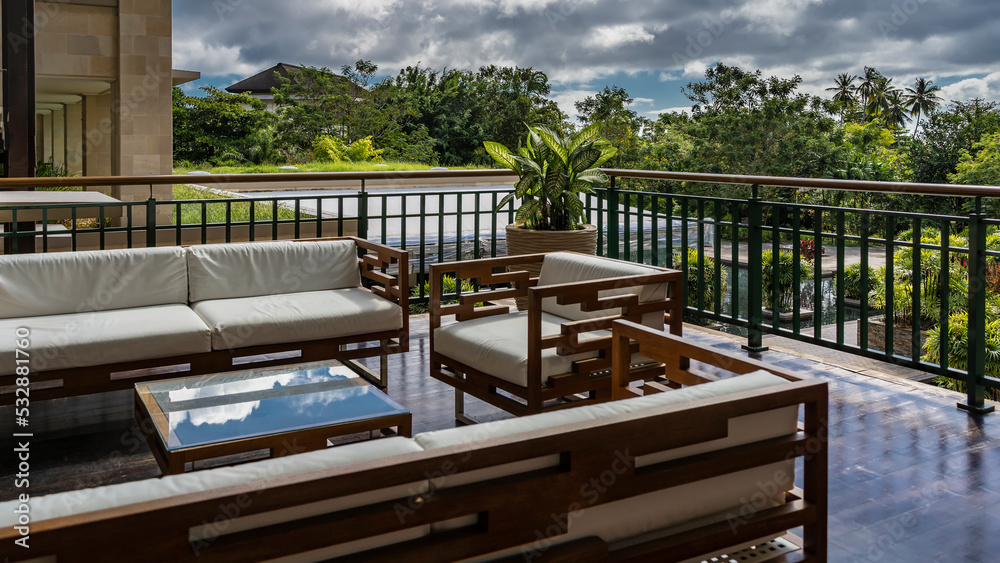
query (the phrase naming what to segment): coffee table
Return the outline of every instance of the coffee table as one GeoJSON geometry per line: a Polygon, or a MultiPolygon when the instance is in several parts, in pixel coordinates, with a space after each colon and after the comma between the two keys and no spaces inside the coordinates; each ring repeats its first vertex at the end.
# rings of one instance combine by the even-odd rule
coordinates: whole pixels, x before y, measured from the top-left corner
{"type": "Polygon", "coordinates": [[[244,371],[135,384],[135,410],[136,418],[164,474],[184,473],[187,464],[211,459],[264,450],[271,458],[326,448],[329,438],[367,431],[373,433],[396,426],[399,435],[409,436],[412,428],[412,414],[350,369],[337,362],[244,371]]]}

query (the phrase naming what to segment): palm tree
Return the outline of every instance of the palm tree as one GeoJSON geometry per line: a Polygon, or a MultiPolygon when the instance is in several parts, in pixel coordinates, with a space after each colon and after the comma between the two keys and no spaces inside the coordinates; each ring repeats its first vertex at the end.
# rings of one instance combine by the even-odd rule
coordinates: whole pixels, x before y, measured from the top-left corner
{"type": "Polygon", "coordinates": [[[891,88],[884,96],[882,106],[882,115],[884,123],[891,128],[896,129],[901,129],[905,126],[907,118],[906,102],[903,96],[903,91],[897,88],[891,88]]]}
{"type": "Polygon", "coordinates": [[[888,99],[893,92],[900,91],[892,85],[892,78],[879,75],[873,82],[870,91],[865,109],[870,119],[878,118],[891,108],[888,99]]]}
{"type": "Polygon", "coordinates": [[[851,75],[847,73],[840,73],[837,78],[834,87],[826,88],[826,90],[834,92],[832,100],[841,105],[841,120],[843,123],[845,109],[852,104],[856,102],[856,88],[853,83],[857,79],[857,75],[851,75]]]}
{"type": "Polygon", "coordinates": [[[875,68],[865,66],[862,81],[857,88],[857,93],[861,95],[862,99],[862,104],[865,108],[869,105],[869,101],[877,86],[880,79],[884,77],[875,68]]]}
{"type": "Polygon", "coordinates": [[[911,116],[916,117],[916,123],[914,129],[915,134],[920,122],[920,118],[922,114],[926,114],[934,111],[943,100],[937,93],[942,89],[938,86],[933,84],[931,80],[926,80],[923,78],[916,78],[914,89],[907,86],[904,100],[905,106],[909,111],[911,116]]]}

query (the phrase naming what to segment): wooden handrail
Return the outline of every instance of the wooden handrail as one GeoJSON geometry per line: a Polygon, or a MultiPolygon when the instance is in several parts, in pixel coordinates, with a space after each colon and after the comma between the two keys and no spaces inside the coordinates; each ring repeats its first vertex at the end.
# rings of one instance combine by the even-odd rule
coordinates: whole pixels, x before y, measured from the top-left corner
{"type": "Polygon", "coordinates": [[[610,177],[679,181],[705,183],[720,183],[777,187],[805,188],[904,194],[949,196],[956,197],[989,197],[1000,198],[1000,187],[990,186],[868,181],[786,177],[756,176],[659,171],[649,171],[618,169],[601,169],[610,177]]]}
{"type": "MultiPolygon", "coordinates": [[[[0,178],[0,191],[48,187],[128,185],[166,185],[192,183],[212,185],[236,183],[259,183],[341,181],[345,180],[446,179],[480,178],[494,176],[516,176],[512,171],[500,169],[464,170],[378,171],[358,172],[315,172],[293,173],[122,176],[88,176],[32,178],[0,178]]],[[[961,197],[981,197],[1000,198],[1000,187],[990,186],[844,180],[809,178],[758,176],[616,169],[603,169],[610,177],[625,178],[782,187],[961,197]]]]}
{"type": "Polygon", "coordinates": [[[306,182],[356,180],[364,180],[478,178],[496,176],[510,176],[512,183],[517,177],[512,171],[497,169],[476,169],[470,170],[375,171],[359,172],[313,172],[295,173],[171,175],[127,176],[86,176],[31,178],[0,178],[0,190],[19,190],[43,187],[148,185],[199,184],[219,185],[243,182],[250,183],[306,182]]]}

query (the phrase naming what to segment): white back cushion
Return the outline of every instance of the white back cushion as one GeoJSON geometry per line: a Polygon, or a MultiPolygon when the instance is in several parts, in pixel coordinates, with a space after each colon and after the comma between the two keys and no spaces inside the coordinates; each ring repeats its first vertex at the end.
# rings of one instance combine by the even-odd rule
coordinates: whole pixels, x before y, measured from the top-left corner
{"type": "Polygon", "coordinates": [[[184,250],[178,247],[130,249],[0,256],[0,318],[17,318],[113,310],[173,304],[187,304],[187,272],[184,250]]]}
{"type": "Polygon", "coordinates": [[[359,287],[360,279],[356,244],[350,240],[330,240],[326,241],[287,241],[207,245],[188,247],[189,297],[192,303],[207,300],[246,297],[359,287]]]}
{"type": "MultiPolygon", "coordinates": [[[[542,286],[575,282],[629,276],[654,274],[663,272],[654,268],[593,256],[570,253],[554,253],[545,256],[539,275],[538,286],[542,286]]],[[[621,314],[619,308],[589,312],[582,311],[579,304],[567,305],[559,305],[554,297],[544,299],[542,305],[543,311],[571,320],[582,320],[621,314]]],[[[639,295],[639,301],[644,302],[663,299],[666,295],[666,284],[653,284],[642,286],[634,286],[602,291],[598,294],[603,298],[628,294],[639,295]]],[[[643,315],[642,324],[657,329],[663,329],[663,313],[643,315]]]]}

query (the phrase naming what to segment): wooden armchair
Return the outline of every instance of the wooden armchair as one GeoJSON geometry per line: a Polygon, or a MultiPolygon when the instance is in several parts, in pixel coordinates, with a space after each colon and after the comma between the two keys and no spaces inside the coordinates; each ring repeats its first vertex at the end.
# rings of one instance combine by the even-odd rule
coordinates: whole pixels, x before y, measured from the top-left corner
{"type": "MultiPolygon", "coordinates": [[[[683,306],[683,277],[679,271],[566,252],[433,264],[430,269],[430,313],[431,375],[456,389],[456,418],[463,422],[473,422],[464,413],[464,392],[518,416],[544,411],[611,400],[611,325],[617,319],[631,320],[661,331],[666,325],[672,334],[681,335],[683,306]],[[528,311],[512,312],[509,306],[489,304],[493,301],[527,296],[528,311]],[[524,271],[507,272],[507,266],[541,263],[539,278],[532,278],[524,271]],[[457,295],[442,295],[443,275],[456,278],[457,295]],[[476,291],[462,291],[462,282],[471,282],[476,291]]],[[[663,364],[636,357],[627,372],[630,380],[652,381],[663,377],[663,364]]]]}

